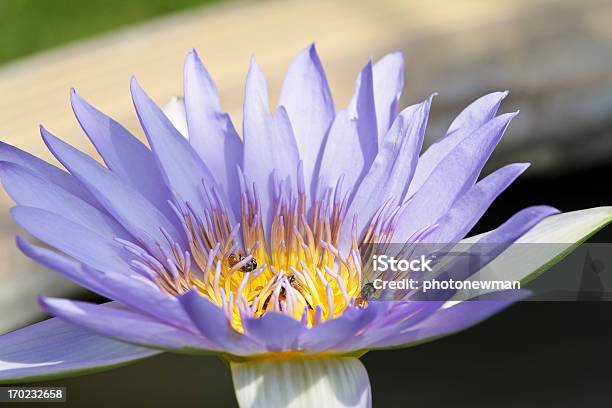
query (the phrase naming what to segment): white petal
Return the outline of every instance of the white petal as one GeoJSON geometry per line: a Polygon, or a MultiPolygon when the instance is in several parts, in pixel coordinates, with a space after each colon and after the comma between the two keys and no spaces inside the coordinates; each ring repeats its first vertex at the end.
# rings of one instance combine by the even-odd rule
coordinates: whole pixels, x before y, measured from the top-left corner
{"type": "Polygon", "coordinates": [[[371,392],[369,380],[365,367],[356,357],[314,357],[312,358],[275,359],[263,359],[230,363],[236,396],[240,407],[262,407],[266,408],[281,407],[371,407],[371,392]]]}
{"type": "Polygon", "coordinates": [[[175,96],[171,98],[169,102],[162,108],[162,110],[166,116],[177,130],[186,138],[188,138],[188,129],[186,117],[186,112],[185,107],[184,98],[175,96]]]}
{"type": "MultiPolygon", "coordinates": [[[[572,212],[563,213],[546,218],[516,241],[516,245],[512,245],[486,266],[469,278],[473,281],[500,280],[517,280],[524,284],[532,280],[547,270],[566,256],[577,246],[612,221],[612,207],[599,207],[572,212]],[[542,244],[556,244],[554,245],[540,245],[542,244]]],[[[453,299],[463,296],[459,292],[453,299]]],[[[473,242],[473,238],[461,242],[473,242]]]]}

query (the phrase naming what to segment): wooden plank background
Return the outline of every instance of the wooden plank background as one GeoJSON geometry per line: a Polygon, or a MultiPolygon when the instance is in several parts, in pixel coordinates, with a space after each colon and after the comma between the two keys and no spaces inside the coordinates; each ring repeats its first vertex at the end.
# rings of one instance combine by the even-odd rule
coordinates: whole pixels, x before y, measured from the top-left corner
{"type": "MultiPolygon", "coordinates": [[[[416,102],[435,91],[440,93],[434,104],[428,140],[440,136],[452,117],[468,102],[487,91],[510,89],[512,93],[502,110],[509,111],[521,107],[522,113],[494,158],[494,163],[535,159],[534,172],[557,171],[605,160],[612,156],[609,128],[612,99],[612,4],[603,1],[523,0],[456,0],[317,1],[307,2],[270,0],[259,2],[234,2],[192,10],[60,48],[0,67],[0,139],[52,161],[40,140],[37,127],[39,123],[77,147],[94,153],[69,110],[69,87],[75,87],[86,99],[142,137],[129,95],[129,80],[132,73],[159,104],[182,92],[182,62],[187,51],[195,46],[217,83],[224,108],[233,116],[235,125],[240,128],[243,86],[250,55],[255,54],[268,79],[273,105],[288,64],[296,53],[314,40],[327,71],[337,107],[344,107],[351,95],[357,73],[370,57],[378,58],[390,51],[403,50],[406,60],[406,85],[401,106],[416,102]]],[[[13,239],[17,229],[6,215],[11,202],[0,192],[0,333],[37,316],[36,293],[55,294],[69,292],[72,287],[48,271],[43,271],[15,250],[13,239]]]]}

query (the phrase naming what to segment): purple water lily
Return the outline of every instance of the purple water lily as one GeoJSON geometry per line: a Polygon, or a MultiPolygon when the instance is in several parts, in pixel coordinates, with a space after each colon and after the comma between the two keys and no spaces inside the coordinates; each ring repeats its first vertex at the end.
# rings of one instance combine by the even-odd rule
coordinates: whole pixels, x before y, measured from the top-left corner
{"type": "MultiPolygon", "coordinates": [[[[218,353],[230,362],[237,399],[241,406],[360,406],[370,406],[370,388],[367,374],[358,357],[369,350],[410,346],[470,327],[509,305],[515,300],[454,302],[413,300],[366,302],[361,295],[364,282],[360,249],[364,243],[460,242],[497,196],[527,168],[527,164],[510,164],[479,180],[480,171],[516,113],[496,115],[506,92],[495,92],[478,99],[457,116],[444,136],[420,155],[432,97],[397,113],[404,78],[402,56],[396,52],[364,67],[357,78],[355,94],[346,108],[336,112],[323,68],[313,45],[298,54],[288,71],[276,110],[270,114],[265,78],[253,58],[246,81],[242,139],[221,106],[214,83],[194,50],[185,59],[184,100],[177,99],[164,113],[132,79],[132,98],[150,149],[72,90],[71,103],[78,121],[104,161],[103,165],[41,128],[42,139],[67,172],[6,144],[0,144],[0,173],[5,189],[17,204],[10,213],[21,227],[53,249],[38,246],[18,237],[18,246],[26,255],[113,302],[101,305],[41,296],[40,305],[55,318],[0,336],[0,382],[21,382],[78,374],[117,366],[166,351],[182,353],[218,353]]],[[[516,242],[563,242],[570,248],[612,220],[612,209],[605,207],[565,214],[545,205],[522,210],[496,229],[471,241],[504,244],[516,242]]],[[[514,279],[526,279],[560,253],[530,256],[496,265],[497,272],[511,269],[514,279]]]]}

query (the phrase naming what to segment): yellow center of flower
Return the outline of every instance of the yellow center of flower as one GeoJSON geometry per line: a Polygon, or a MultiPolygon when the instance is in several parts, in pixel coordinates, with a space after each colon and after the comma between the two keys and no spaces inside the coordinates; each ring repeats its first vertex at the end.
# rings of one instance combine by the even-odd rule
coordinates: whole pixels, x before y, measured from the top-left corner
{"type": "MultiPolygon", "coordinates": [[[[188,205],[176,205],[175,210],[183,222],[183,227],[188,237],[189,251],[184,251],[176,244],[169,244],[171,254],[165,263],[145,262],[154,271],[156,284],[172,297],[195,288],[224,311],[236,330],[243,332],[242,322],[244,318],[260,317],[270,311],[283,313],[300,321],[309,327],[338,316],[349,306],[366,307],[368,302],[361,297],[362,279],[362,263],[354,227],[350,242],[341,253],[338,247],[345,214],[346,200],[339,201],[330,191],[307,210],[305,193],[301,193],[295,199],[279,198],[268,222],[262,222],[262,216],[255,193],[243,192],[241,205],[242,213],[240,222],[232,227],[227,212],[220,203],[204,216],[199,215],[188,205]]],[[[388,237],[377,235],[375,225],[367,230],[362,240],[384,241],[388,237]]]]}

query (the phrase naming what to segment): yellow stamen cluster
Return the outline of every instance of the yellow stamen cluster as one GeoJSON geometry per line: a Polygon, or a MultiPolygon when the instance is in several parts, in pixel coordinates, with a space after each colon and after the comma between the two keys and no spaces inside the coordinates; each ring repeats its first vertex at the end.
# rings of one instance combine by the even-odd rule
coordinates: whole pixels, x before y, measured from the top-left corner
{"type": "Polygon", "coordinates": [[[184,221],[183,226],[189,238],[189,253],[182,253],[179,249],[173,250],[174,259],[157,280],[158,284],[167,294],[179,295],[195,287],[202,294],[223,309],[236,329],[242,332],[242,318],[259,317],[270,311],[284,313],[310,326],[338,316],[359,297],[361,289],[361,261],[355,237],[345,257],[337,248],[344,215],[344,203],[332,198],[330,193],[312,205],[307,216],[306,196],[302,193],[290,203],[288,199],[279,197],[270,223],[263,222],[260,208],[253,194],[242,193],[242,221],[232,228],[227,213],[220,210],[212,210],[204,219],[186,205],[174,208],[184,221]],[[271,230],[265,231],[267,224],[271,230]]]}

